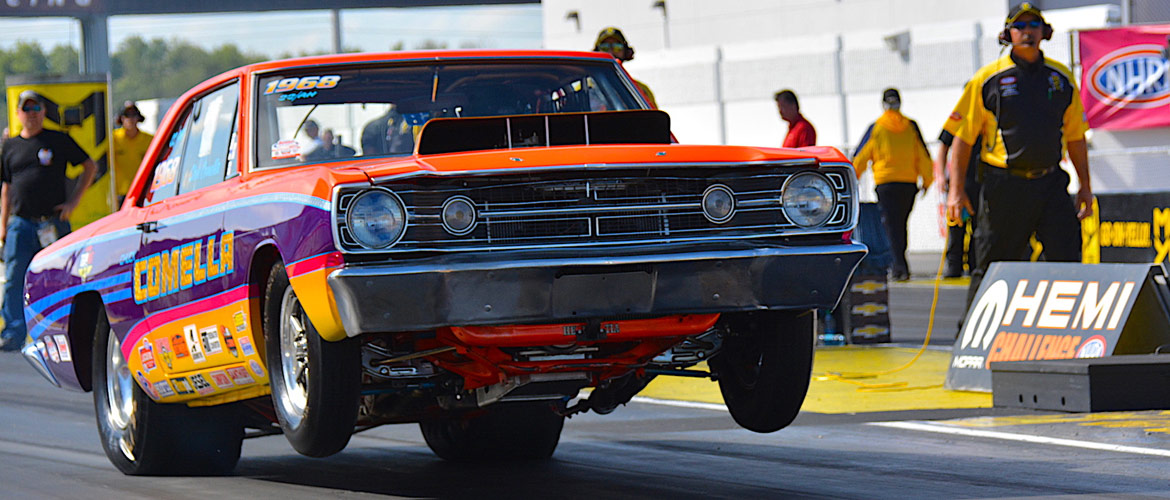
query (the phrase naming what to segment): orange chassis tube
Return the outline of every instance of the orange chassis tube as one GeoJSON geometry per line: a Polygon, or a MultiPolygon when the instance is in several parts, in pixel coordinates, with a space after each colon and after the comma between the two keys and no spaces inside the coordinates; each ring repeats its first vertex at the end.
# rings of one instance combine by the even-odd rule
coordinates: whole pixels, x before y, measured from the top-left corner
{"type": "Polygon", "coordinates": [[[593,374],[593,384],[642,369],[647,362],[685,337],[701,334],[712,329],[719,318],[720,314],[679,315],[648,319],[603,322],[599,326],[605,337],[581,343],[576,334],[588,326],[584,323],[539,325],[452,327],[440,328],[433,339],[419,339],[415,347],[420,351],[452,346],[455,350],[427,357],[430,362],[465,378],[464,389],[470,390],[499,383],[512,376],[537,373],[566,372],[589,372],[593,374]],[[589,359],[569,359],[530,361],[518,361],[500,348],[578,345],[596,345],[621,342],[636,343],[633,347],[612,355],[589,359]]]}

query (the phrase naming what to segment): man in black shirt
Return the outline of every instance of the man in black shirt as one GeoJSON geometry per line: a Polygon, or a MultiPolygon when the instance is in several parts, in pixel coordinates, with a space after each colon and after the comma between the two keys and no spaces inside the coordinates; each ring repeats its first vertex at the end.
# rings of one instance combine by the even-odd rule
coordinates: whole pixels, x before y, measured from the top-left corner
{"type": "Polygon", "coordinates": [[[1038,45],[1052,36],[1052,27],[1043,18],[1040,10],[1026,2],[1010,10],[1000,41],[1011,46],[1011,53],[980,69],[968,83],[945,128],[955,131],[955,159],[949,164],[952,172],[947,205],[948,220],[960,220],[962,209],[974,211],[964,187],[967,163],[977,138],[983,137],[980,158],[986,167],[976,225],[977,268],[973,272],[967,300],[969,306],[991,262],[1027,259],[1029,238],[1034,232],[1048,261],[1080,262],[1081,258],[1080,220],[1092,214],[1092,196],[1085,132],[1089,129],[1073,75],[1064,65],[1045,57],[1038,45]],[[1079,181],[1075,204],[1068,195],[1070,176],[1059,164],[1066,149],[1079,181]]]}
{"type": "Polygon", "coordinates": [[[4,324],[0,337],[0,350],[17,350],[26,338],[23,297],[26,271],[34,255],[54,240],[71,231],[68,219],[95,176],[97,168],[93,160],[65,133],[44,129],[45,103],[35,91],[27,90],[18,95],[17,116],[22,127],[19,136],[5,139],[0,157],[0,240],[3,244],[2,256],[5,263],[5,281],[0,311],[4,324]],[[84,170],[72,193],[67,193],[66,167],[70,164],[81,164],[84,170]]]}

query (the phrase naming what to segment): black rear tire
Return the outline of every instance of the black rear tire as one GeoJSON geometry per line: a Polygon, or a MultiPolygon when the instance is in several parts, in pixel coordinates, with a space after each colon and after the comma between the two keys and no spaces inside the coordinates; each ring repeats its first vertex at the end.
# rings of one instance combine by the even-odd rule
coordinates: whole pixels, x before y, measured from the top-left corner
{"type": "Polygon", "coordinates": [[[105,311],[101,310],[98,315],[93,352],[93,391],[99,433],[104,451],[112,463],[125,475],[225,475],[231,473],[239,460],[244,432],[243,420],[238,406],[232,404],[192,408],[180,403],[164,404],[153,402],[131,377],[120,350],[121,344],[110,328],[105,311]]]}
{"type": "Polygon", "coordinates": [[[420,427],[426,443],[436,455],[446,460],[461,462],[477,462],[491,460],[546,460],[552,456],[558,444],[565,418],[555,412],[548,404],[533,403],[529,404],[504,403],[488,408],[485,413],[472,417],[438,419],[420,422],[420,427]]]}
{"type": "Polygon", "coordinates": [[[805,398],[810,380],[813,355],[813,339],[816,319],[814,311],[778,311],[746,314],[726,317],[730,333],[724,340],[723,350],[710,360],[710,366],[718,378],[719,386],[725,402],[734,420],[744,428],[761,433],[775,432],[789,425],[796,417],[805,398]]]}
{"type": "Polygon", "coordinates": [[[264,311],[264,326],[266,353],[275,413],[286,438],[296,451],[306,456],[323,457],[337,453],[345,448],[354,430],[360,401],[361,365],[359,340],[353,337],[334,342],[323,340],[304,311],[290,285],[284,265],[278,262],[272,268],[266,288],[264,311]]]}

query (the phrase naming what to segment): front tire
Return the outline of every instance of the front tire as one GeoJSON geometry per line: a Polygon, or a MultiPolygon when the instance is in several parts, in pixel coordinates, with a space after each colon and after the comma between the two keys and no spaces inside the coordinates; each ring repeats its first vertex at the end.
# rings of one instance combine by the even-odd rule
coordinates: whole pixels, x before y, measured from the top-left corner
{"type": "Polygon", "coordinates": [[[121,343],[110,327],[104,310],[98,312],[93,358],[94,401],[99,432],[105,453],[112,463],[125,475],[226,475],[234,469],[240,456],[244,430],[240,413],[235,405],[192,408],[180,403],[160,404],[150,399],[134,380],[121,351],[121,343]]]}
{"type": "Polygon", "coordinates": [[[305,312],[291,286],[283,263],[276,263],[272,269],[266,289],[264,313],[264,330],[272,396],[276,415],[286,438],[296,451],[306,456],[323,457],[334,454],[345,448],[353,432],[358,412],[361,378],[360,345],[355,337],[331,343],[322,339],[305,312]]]}
{"type": "Polygon", "coordinates": [[[564,422],[564,417],[555,412],[546,404],[528,404],[505,403],[488,408],[485,414],[469,418],[452,418],[422,421],[420,427],[426,443],[437,456],[446,460],[461,462],[477,462],[491,460],[545,460],[551,457],[557,447],[564,422]]]}
{"type": "Polygon", "coordinates": [[[744,428],[761,433],[775,432],[789,425],[796,417],[807,393],[811,375],[815,321],[815,311],[779,311],[746,314],[729,317],[729,335],[725,338],[722,352],[710,360],[710,366],[717,376],[723,398],[734,420],[744,428]]]}

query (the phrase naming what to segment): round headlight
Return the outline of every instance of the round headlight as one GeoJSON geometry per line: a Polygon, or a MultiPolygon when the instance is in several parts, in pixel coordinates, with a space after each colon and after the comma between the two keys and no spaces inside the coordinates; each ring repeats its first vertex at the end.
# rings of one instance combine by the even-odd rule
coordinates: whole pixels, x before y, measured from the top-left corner
{"type": "Polygon", "coordinates": [[[721,224],[730,220],[734,214],[735,208],[735,198],[733,192],[726,186],[719,184],[708,187],[705,191],[702,198],[702,207],[704,215],[709,221],[717,224],[721,224]]]}
{"type": "Polygon", "coordinates": [[[456,236],[468,234],[474,229],[476,221],[476,212],[473,203],[469,198],[462,196],[456,196],[446,200],[442,208],[442,221],[444,229],[449,233],[456,236]]]}
{"type": "Polygon", "coordinates": [[[373,189],[359,194],[350,205],[346,216],[349,230],[357,242],[366,248],[375,249],[385,248],[397,242],[406,229],[406,214],[403,204],[397,195],[382,189],[373,189]]]}
{"type": "Polygon", "coordinates": [[[802,227],[814,227],[823,224],[832,214],[835,204],[835,197],[833,188],[829,181],[821,175],[809,172],[805,172],[794,176],[787,181],[782,190],[782,202],[785,213],[792,222],[802,227]]]}

